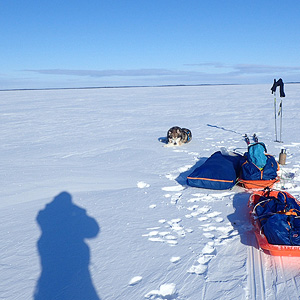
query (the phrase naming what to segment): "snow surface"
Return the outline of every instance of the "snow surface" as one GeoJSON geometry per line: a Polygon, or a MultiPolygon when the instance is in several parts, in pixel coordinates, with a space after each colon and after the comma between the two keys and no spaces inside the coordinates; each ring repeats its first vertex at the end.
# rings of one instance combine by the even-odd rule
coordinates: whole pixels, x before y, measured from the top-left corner
{"type": "Polygon", "coordinates": [[[117,300],[162,299],[169,300],[230,299],[300,299],[300,258],[272,257],[259,251],[249,222],[247,204],[249,194],[239,186],[225,192],[192,188],[185,185],[186,175],[216,151],[247,151],[241,135],[256,133],[261,141],[265,142],[269,152],[277,158],[282,147],[287,148],[287,164],[281,168],[282,182],[276,187],[284,188],[298,199],[300,195],[300,179],[299,84],[285,84],[286,97],[283,101],[283,143],[274,143],[274,100],[269,85],[130,88],[77,90],[0,91],[1,118],[0,137],[1,156],[0,251],[1,259],[0,298],[12,300],[22,299],[87,299],[117,300]],[[162,141],[171,126],[179,126],[191,129],[193,136],[191,143],[178,147],[164,147],[162,141]]]}

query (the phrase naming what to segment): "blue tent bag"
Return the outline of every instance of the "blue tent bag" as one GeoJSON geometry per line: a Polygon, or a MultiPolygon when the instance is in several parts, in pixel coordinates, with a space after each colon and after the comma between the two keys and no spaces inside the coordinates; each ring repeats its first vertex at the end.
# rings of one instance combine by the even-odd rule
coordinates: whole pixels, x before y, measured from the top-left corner
{"type": "Polygon", "coordinates": [[[223,190],[232,188],[236,184],[237,175],[239,172],[240,161],[243,156],[237,155],[235,156],[223,155],[219,150],[206,160],[204,164],[194,170],[187,178],[187,184],[194,187],[217,190],[223,190]]]}

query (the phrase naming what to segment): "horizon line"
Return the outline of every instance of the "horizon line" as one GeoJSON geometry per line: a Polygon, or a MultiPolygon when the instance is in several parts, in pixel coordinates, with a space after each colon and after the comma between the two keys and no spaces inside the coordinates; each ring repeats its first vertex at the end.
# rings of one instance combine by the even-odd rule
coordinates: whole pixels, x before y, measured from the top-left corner
{"type": "Polygon", "coordinates": [[[32,88],[18,88],[4,89],[0,89],[0,91],[21,91],[42,90],[60,90],[79,89],[103,89],[124,88],[133,88],[158,87],[182,87],[187,86],[185,87],[192,86],[206,86],[227,85],[240,85],[238,84],[233,84],[235,83],[229,84],[221,84],[215,83],[217,84],[176,84],[156,85],[127,85],[107,86],[96,86],[76,87],[60,87],[32,88]]]}
{"type": "MultiPolygon", "coordinates": [[[[228,83],[215,83],[209,84],[177,84],[155,85],[140,85],[134,86],[136,85],[112,86],[98,86],[76,87],[55,87],[49,88],[51,87],[41,88],[18,88],[4,89],[0,89],[0,92],[7,91],[29,91],[48,90],[69,90],[76,89],[74,90],[85,89],[99,89],[130,88],[145,88],[152,87],[150,88],[167,87],[185,87],[206,86],[220,86],[241,85],[256,85],[254,84],[250,84],[228,83]]],[[[300,82],[287,82],[284,84],[300,84],[300,82]]]]}

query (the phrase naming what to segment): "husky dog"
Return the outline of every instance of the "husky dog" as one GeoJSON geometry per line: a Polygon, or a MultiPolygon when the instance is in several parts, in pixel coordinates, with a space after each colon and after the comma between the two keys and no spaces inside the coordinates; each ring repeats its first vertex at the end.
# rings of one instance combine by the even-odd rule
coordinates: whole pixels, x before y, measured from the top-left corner
{"type": "Polygon", "coordinates": [[[181,146],[182,144],[190,142],[192,138],[192,134],[190,130],[185,128],[181,128],[177,126],[170,128],[167,133],[167,145],[165,146],[181,146]]]}

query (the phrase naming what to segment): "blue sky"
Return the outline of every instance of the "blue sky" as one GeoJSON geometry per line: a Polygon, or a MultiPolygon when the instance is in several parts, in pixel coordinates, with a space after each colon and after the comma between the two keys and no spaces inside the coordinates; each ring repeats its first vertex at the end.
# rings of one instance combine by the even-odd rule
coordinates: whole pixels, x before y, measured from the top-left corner
{"type": "Polygon", "coordinates": [[[1,59],[0,80],[0,89],[19,88],[73,87],[94,86],[193,84],[236,83],[272,83],[274,78],[282,77],[285,82],[300,81],[300,34],[300,1],[296,0],[275,1],[261,0],[206,0],[184,0],[103,0],[70,1],[46,0],[0,0],[0,55],[1,59]]]}

